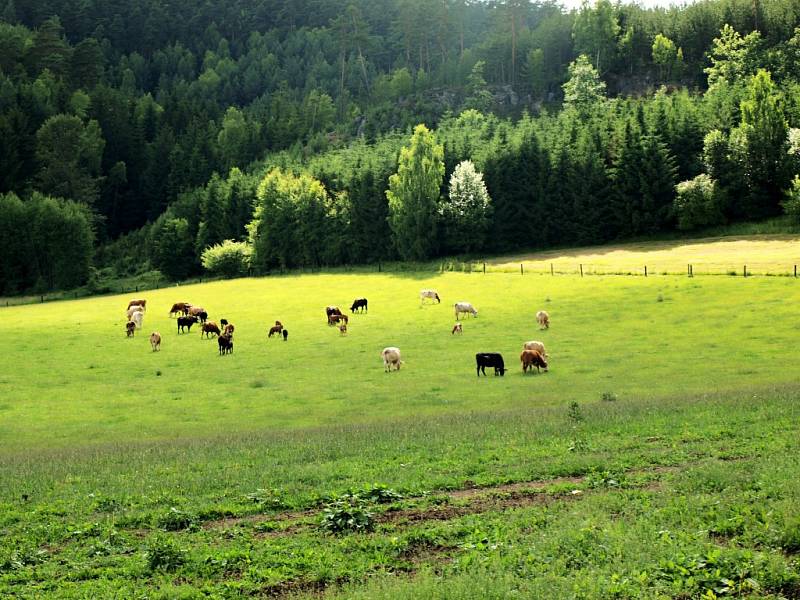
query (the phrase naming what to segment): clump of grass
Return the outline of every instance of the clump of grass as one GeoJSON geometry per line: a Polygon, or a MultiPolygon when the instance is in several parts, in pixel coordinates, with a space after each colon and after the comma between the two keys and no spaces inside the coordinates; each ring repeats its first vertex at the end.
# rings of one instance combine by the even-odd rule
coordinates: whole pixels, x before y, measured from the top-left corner
{"type": "Polygon", "coordinates": [[[568,418],[574,423],[578,423],[583,421],[584,419],[580,406],[577,402],[573,401],[568,405],[568,418]]]}
{"type": "Polygon", "coordinates": [[[607,391],[602,393],[601,397],[601,401],[606,402],[613,402],[617,400],[618,399],[616,394],[615,393],[610,391],[607,391]]]}
{"type": "Polygon", "coordinates": [[[166,531],[177,531],[191,529],[197,526],[197,518],[190,513],[182,511],[172,506],[168,512],[158,518],[158,526],[166,531]]]}
{"type": "Polygon", "coordinates": [[[145,554],[148,569],[151,571],[174,571],[180,566],[185,563],[185,557],[186,551],[179,546],[173,539],[165,536],[156,536],[148,542],[145,554]]]}
{"type": "Polygon", "coordinates": [[[157,377],[160,377],[162,375],[162,371],[161,370],[157,370],[155,373],[157,377]]]}
{"type": "Polygon", "coordinates": [[[262,380],[255,380],[250,383],[250,387],[256,389],[262,388],[266,385],[264,381],[262,380]]]}
{"type": "Polygon", "coordinates": [[[664,300],[663,295],[659,294],[657,297],[657,301],[658,303],[662,303],[664,300]]]}
{"type": "Polygon", "coordinates": [[[265,509],[274,509],[285,508],[286,506],[284,495],[279,489],[268,489],[258,488],[256,491],[246,495],[246,498],[259,505],[260,508],[265,509]]]}

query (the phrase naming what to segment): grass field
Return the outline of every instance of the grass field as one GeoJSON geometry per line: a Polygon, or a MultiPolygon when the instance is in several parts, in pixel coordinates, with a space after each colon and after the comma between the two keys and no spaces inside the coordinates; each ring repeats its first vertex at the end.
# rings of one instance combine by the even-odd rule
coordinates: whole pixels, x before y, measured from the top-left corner
{"type": "Polygon", "coordinates": [[[335,274],[236,280],[147,292],[148,309],[143,332],[127,340],[123,329],[128,296],[0,309],[0,349],[8,365],[0,378],[0,595],[30,598],[308,596],[368,598],[605,597],[800,597],[797,553],[800,549],[799,367],[796,360],[799,288],[794,278],[568,277],[462,274],[426,275],[335,274]],[[178,300],[189,300],[236,324],[235,354],[220,358],[215,341],[202,340],[197,329],[181,336],[166,312],[178,300]],[[552,358],[550,373],[523,377],[518,360],[521,343],[532,338],[544,341],[552,358]],[[347,306],[357,295],[370,298],[370,314],[352,316],[346,338],[325,325],[325,305],[347,306]],[[510,370],[505,377],[475,377],[474,353],[501,351],[510,370]],[[450,335],[455,300],[470,300],[480,309],[478,319],[464,319],[464,336],[450,335]],[[400,346],[405,364],[400,372],[385,374],[378,352],[387,345],[400,346]],[[417,293],[421,287],[437,287],[444,303],[420,308],[417,293]],[[266,338],[267,327],[279,318],[290,331],[288,342],[266,338]],[[538,308],[550,311],[552,327],[540,333],[533,317],[538,308]],[[161,353],[151,353],[146,336],[157,329],[164,339],[161,353]],[[331,532],[361,524],[360,531],[331,532]]]}

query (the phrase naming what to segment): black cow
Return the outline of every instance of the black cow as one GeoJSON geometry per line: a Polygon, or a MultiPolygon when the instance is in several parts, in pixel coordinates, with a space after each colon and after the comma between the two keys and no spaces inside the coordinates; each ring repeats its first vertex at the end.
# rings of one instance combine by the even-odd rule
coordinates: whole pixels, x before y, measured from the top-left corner
{"type": "Polygon", "coordinates": [[[222,355],[234,352],[233,351],[233,339],[227,335],[223,335],[218,338],[219,354],[222,355]]]}
{"type": "Polygon", "coordinates": [[[499,374],[499,375],[503,376],[506,370],[504,366],[504,361],[502,355],[498,353],[476,353],[477,375],[480,376],[482,372],[484,376],[486,375],[485,370],[486,367],[493,367],[495,372],[495,376],[499,374]]]}
{"type": "Polygon", "coordinates": [[[197,317],[193,316],[182,316],[177,319],[178,333],[182,333],[184,328],[190,332],[191,328],[193,324],[197,323],[197,317]]]}
{"type": "Polygon", "coordinates": [[[288,331],[287,329],[283,329],[282,332],[284,342],[285,341],[287,341],[288,337],[288,331]]]}
{"type": "Polygon", "coordinates": [[[229,324],[227,320],[227,319],[221,319],[220,321],[220,325],[223,330],[228,324],[229,324]]]}
{"type": "Polygon", "coordinates": [[[363,309],[364,312],[368,312],[368,300],[365,298],[359,298],[355,299],[350,309],[353,313],[358,310],[363,309]]]}
{"type": "Polygon", "coordinates": [[[201,323],[206,323],[206,322],[208,318],[208,314],[206,311],[202,311],[197,315],[201,323]]]}

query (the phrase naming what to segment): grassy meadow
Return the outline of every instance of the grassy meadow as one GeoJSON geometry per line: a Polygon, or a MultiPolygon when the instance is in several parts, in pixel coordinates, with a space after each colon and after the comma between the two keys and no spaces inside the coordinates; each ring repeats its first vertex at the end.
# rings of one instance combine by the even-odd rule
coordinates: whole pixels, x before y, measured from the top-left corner
{"type": "Polygon", "coordinates": [[[797,361],[799,283],[792,278],[591,277],[446,273],[441,275],[327,274],[237,280],[149,291],[144,328],[133,340],[124,336],[126,295],[0,309],[0,349],[8,366],[0,376],[0,596],[31,598],[346,597],[350,598],[663,597],[800,597],[800,542],[799,367],[797,361]],[[219,357],[215,340],[201,339],[199,327],[181,336],[167,313],[173,302],[186,300],[205,307],[214,321],[224,317],[236,325],[234,355],[219,357]],[[550,373],[523,376],[517,359],[524,340],[543,340],[551,357],[550,373]],[[347,337],[325,324],[325,305],[347,306],[359,295],[370,299],[370,312],[352,316],[347,337]],[[480,351],[502,352],[509,370],[504,377],[475,377],[474,353],[480,351]],[[463,319],[464,336],[450,335],[457,300],[472,301],[480,316],[463,319]],[[399,372],[385,373],[378,353],[388,345],[400,346],[405,363],[399,372]],[[418,290],[436,287],[444,302],[420,307],[418,290]],[[290,331],[288,342],[265,337],[276,318],[290,331]],[[533,317],[540,308],[551,313],[551,329],[540,332],[533,317]],[[154,329],[162,334],[162,352],[151,353],[147,337],[154,329]]]}

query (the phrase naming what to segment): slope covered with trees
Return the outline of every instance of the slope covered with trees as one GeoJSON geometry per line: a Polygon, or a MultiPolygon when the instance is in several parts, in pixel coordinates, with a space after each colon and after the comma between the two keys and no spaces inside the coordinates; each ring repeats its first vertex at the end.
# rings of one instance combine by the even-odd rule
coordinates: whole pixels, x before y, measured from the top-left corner
{"type": "MultiPolygon", "coordinates": [[[[354,0],[345,5],[329,0],[206,2],[34,0],[0,0],[0,187],[2,214],[33,213],[46,196],[61,199],[46,205],[66,221],[87,220],[71,279],[48,278],[21,244],[11,246],[0,293],[84,283],[92,263],[120,275],[155,267],[175,280],[200,271],[203,252],[228,240],[252,243],[253,253],[229,244],[224,247],[260,271],[282,266],[320,265],[593,242],[779,214],[785,201],[787,212],[797,215],[799,139],[800,1],[711,0],[681,8],[647,10],[600,0],[568,14],[553,2],[440,0],[354,0]],[[462,161],[471,161],[470,182],[485,182],[486,200],[453,196],[451,178],[462,161]],[[421,142],[438,167],[405,165],[421,142]],[[410,130],[422,122],[428,127],[424,143],[410,130]],[[429,192],[408,195],[415,187],[429,192]]],[[[31,237],[33,247],[49,241],[31,237]]]]}

